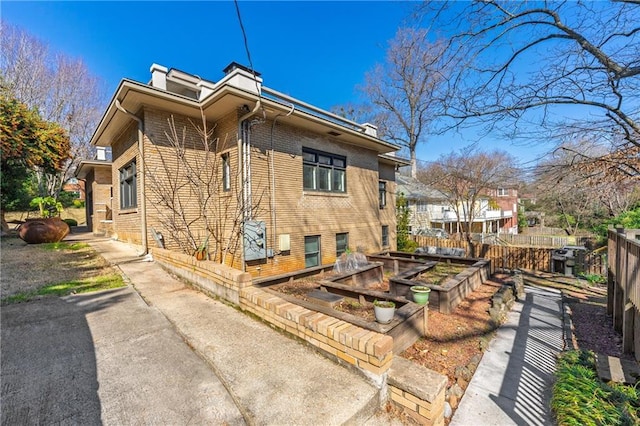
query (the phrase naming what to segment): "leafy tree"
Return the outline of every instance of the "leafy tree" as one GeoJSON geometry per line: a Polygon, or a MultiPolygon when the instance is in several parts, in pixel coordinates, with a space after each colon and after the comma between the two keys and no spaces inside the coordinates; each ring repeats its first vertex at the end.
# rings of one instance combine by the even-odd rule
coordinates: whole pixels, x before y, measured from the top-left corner
{"type": "Polygon", "coordinates": [[[66,179],[70,177],[81,160],[93,157],[93,148],[88,144],[100,118],[107,100],[104,88],[98,79],[88,69],[85,63],[80,59],[71,57],[63,53],[51,51],[46,43],[17,27],[5,22],[0,22],[0,90],[4,95],[18,100],[33,109],[37,109],[41,118],[49,122],[54,122],[67,132],[70,144],[69,152],[62,167],[57,169],[57,173],[46,176],[36,174],[40,185],[47,188],[47,194],[56,197],[66,179]]]}
{"type": "Polygon", "coordinates": [[[604,238],[606,238],[608,228],[610,225],[615,227],[620,226],[626,229],[640,229],[640,205],[634,209],[624,212],[617,216],[606,220],[602,223],[594,227],[593,229],[595,233],[604,238]]]}
{"type": "Polygon", "coordinates": [[[397,247],[399,251],[414,251],[416,247],[416,243],[410,239],[409,234],[410,213],[408,201],[404,194],[400,192],[396,199],[397,236],[397,247]]]}
{"type": "Polygon", "coordinates": [[[1,159],[1,183],[2,193],[0,197],[0,209],[2,213],[2,230],[8,229],[4,216],[4,211],[22,207],[28,195],[47,195],[33,190],[31,185],[33,173],[37,171],[44,175],[56,174],[64,167],[69,155],[69,139],[64,129],[56,124],[43,120],[36,111],[13,98],[0,95],[0,137],[1,159]]]}

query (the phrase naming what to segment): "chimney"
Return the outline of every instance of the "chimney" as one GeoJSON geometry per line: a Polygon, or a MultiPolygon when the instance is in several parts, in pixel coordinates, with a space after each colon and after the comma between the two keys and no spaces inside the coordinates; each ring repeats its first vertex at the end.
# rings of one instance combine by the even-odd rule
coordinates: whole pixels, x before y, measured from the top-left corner
{"type": "Polygon", "coordinates": [[[167,89],[167,83],[166,85],[167,75],[168,69],[165,67],[154,63],[151,66],[150,71],[152,76],[151,85],[154,87],[159,88],[165,90],[167,89]]]}
{"type": "Polygon", "coordinates": [[[97,147],[96,148],[96,154],[95,159],[99,161],[106,161],[106,148],[104,147],[99,146],[97,147]]]}
{"type": "Polygon", "coordinates": [[[362,123],[363,130],[365,134],[375,137],[377,137],[377,126],[374,125],[369,123],[364,123],[363,125],[362,123]]]}
{"type": "Polygon", "coordinates": [[[223,71],[225,75],[218,83],[218,85],[226,84],[260,95],[263,80],[260,73],[254,71],[249,68],[235,62],[231,62],[223,71]]]}

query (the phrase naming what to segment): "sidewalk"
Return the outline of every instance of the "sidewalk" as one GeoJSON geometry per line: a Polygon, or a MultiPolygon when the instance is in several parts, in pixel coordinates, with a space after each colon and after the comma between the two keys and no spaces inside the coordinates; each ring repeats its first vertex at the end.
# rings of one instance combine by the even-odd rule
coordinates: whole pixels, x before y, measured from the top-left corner
{"type": "Polygon", "coordinates": [[[515,425],[554,425],[549,405],[554,378],[555,356],[564,349],[562,295],[557,291],[535,287],[526,287],[526,300],[516,303],[510,312],[507,321],[499,329],[496,336],[489,345],[451,421],[450,426],[515,425]]]}
{"type": "Polygon", "coordinates": [[[384,424],[384,417],[375,417],[380,401],[379,390],[361,376],[323,357],[311,349],[228,305],[204,295],[172,277],[161,266],[147,258],[140,257],[133,246],[111,240],[88,239],[89,243],[109,262],[120,268],[147,304],[159,310],[172,324],[188,345],[208,363],[228,392],[247,424],[284,425],[384,424]]]}

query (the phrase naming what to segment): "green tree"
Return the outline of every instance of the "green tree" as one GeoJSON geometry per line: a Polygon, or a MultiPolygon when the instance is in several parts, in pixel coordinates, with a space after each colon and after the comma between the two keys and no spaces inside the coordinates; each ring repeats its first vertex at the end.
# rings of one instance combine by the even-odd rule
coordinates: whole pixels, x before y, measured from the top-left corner
{"type": "Polygon", "coordinates": [[[603,221],[603,223],[593,228],[594,232],[598,234],[602,238],[607,239],[607,234],[608,226],[621,227],[628,229],[640,229],[640,205],[633,209],[622,213],[616,217],[603,221]]]}
{"type": "Polygon", "coordinates": [[[397,249],[400,251],[411,251],[415,250],[416,246],[415,242],[410,239],[409,234],[410,212],[408,204],[408,201],[403,193],[400,193],[396,199],[397,232],[397,249]]]}
{"type": "Polygon", "coordinates": [[[47,195],[32,186],[32,175],[36,170],[44,175],[55,174],[63,168],[69,156],[70,143],[66,132],[56,124],[43,120],[37,112],[13,98],[3,95],[0,98],[0,148],[1,164],[0,169],[1,183],[0,208],[3,232],[8,228],[4,216],[5,211],[23,207],[27,197],[35,195],[47,195]]]}

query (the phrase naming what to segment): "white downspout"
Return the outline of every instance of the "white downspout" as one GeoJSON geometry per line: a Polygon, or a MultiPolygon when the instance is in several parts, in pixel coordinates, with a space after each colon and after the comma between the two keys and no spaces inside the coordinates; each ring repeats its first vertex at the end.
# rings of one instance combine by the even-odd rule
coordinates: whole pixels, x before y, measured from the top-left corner
{"type": "Polygon", "coordinates": [[[128,111],[122,107],[118,99],[116,99],[115,102],[116,108],[133,119],[138,122],[138,146],[140,157],[140,163],[138,168],[140,175],[140,184],[141,188],[140,192],[142,196],[140,202],[141,224],[142,254],[140,252],[140,256],[146,255],[148,251],[147,224],[146,205],[146,193],[145,195],[146,185],[144,167],[145,167],[144,158],[144,121],[134,114],[128,111]]]}
{"type": "MultiPolygon", "coordinates": [[[[291,109],[286,115],[282,114],[276,115],[272,123],[270,139],[271,151],[270,161],[271,187],[271,203],[272,225],[271,236],[272,234],[272,246],[275,253],[277,230],[276,202],[275,198],[276,194],[275,180],[274,159],[275,149],[273,136],[276,123],[278,118],[282,116],[288,117],[295,111],[295,106],[291,103],[291,109]]],[[[275,254],[274,257],[275,260],[275,254]]]]}

